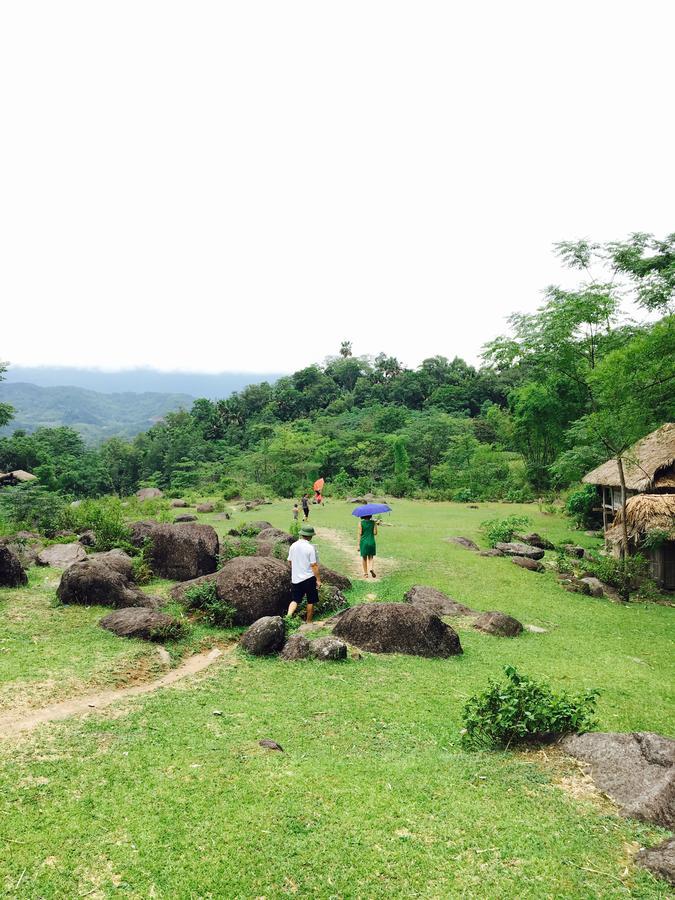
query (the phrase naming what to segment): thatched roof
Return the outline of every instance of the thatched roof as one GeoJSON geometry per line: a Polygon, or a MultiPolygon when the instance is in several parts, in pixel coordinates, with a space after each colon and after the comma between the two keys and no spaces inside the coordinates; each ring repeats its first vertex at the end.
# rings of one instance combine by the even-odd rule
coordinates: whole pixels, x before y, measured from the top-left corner
{"type": "Polygon", "coordinates": [[[0,473],[0,485],[13,485],[20,483],[36,480],[36,476],[23,470],[16,470],[6,473],[0,473]]]}
{"type": "MultiPolygon", "coordinates": [[[[667,423],[638,442],[624,455],[624,471],[627,490],[646,491],[655,488],[655,481],[659,480],[659,487],[668,487],[666,483],[661,483],[664,478],[675,481],[675,423],[667,423]]],[[[611,459],[584,476],[582,480],[586,483],[616,487],[620,486],[618,467],[616,460],[611,459]]]]}
{"type": "MultiPolygon", "coordinates": [[[[661,530],[669,533],[670,539],[675,539],[675,494],[637,494],[627,500],[626,507],[626,520],[629,539],[637,543],[650,531],[661,530]]],[[[624,511],[622,507],[616,514],[612,527],[606,534],[606,540],[619,543],[622,538],[622,527],[624,511]]]]}

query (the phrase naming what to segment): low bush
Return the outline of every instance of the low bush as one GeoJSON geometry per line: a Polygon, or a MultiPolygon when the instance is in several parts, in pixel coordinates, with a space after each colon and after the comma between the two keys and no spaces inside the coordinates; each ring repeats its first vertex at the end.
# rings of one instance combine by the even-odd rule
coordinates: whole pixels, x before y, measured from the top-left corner
{"type": "Polygon", "coordinates": [[[478,493],[468,488],[460,488],[453,493],[452,498],[454,502],[463,503],[473,503],[479,501],[478,493]]]}
{"type": "Polygon", "coordinates": [[[68,514],[73,508],[68,506],[62,496],[46,489],[35,483],[29,483],[5,488],[0,491],[0,514],[10,531],[23,529],[37,532],[51,538],[56,532],[68,526],[68,514]]]}
{"type": "Polygon", "coordinates": [[[216,584],[212,581],[207,581],[189,588],[185,593],[185,602],[188,609],[201,612],[203,619],[212,625],[225,628],[232,627],[236,613],[236,609],[218,597],[216,584]]]}
{"type": "Polygon", "coordinates": [[[254,539],[243,537],[238,539],[235,538],[231,540],[221,542],[220,551],[218,558],[218,568],[220,568],[228,561],[234,558],[245,556],[256,556],[258,547],[254,539]]]}
{"type": "Polygon", "coordinates": [[[523,528],[528,525],[530,521],[527,516],[514,515],[503,518],[488,520],[481,523],[480,529],[485,535],[491,547],[501,542],[508,542],[512,540],[515,532],[523,528]]]}
{"type": "Polygon", "coordinates": [[[587,731],[595,726],[595,710],[598,693],[595,689],[576,696],[564,692],[556,693],[546,682],[538,682],[527,676],[519,674],[513,666],[503,668],[508,680],[503,684],[490,679],[487,690],[470,698],[465,705],[462,714],[464,726],[462,737],[463,746],[473,750],[507,748],[516,743],[538,740],[547,740],[559,735],[587,731]]]}
{"type": "Polygon", "coordinates": [[[639,590],[649,579],[649,560],[638,554],[621,559],[610,556],[604,556],[588,561],[586,567],[601,581],[613,587],[624,601],[628,601],[631,594],[639,590]]]}
{"type": "Polygon", "coordinates": [[[163,642],[180,640],[187,636],[191,630],[189,623],[183,618],[179,618],[166,625],[158,626],[151,631],[150,636],[150,640],[158,642],[163,642]]]}
{"type": "Polygon", "coordinates": [[[70,527],[79,532],[92,529],[96,538],[95,551],[107,551],[117,547],[133,552],[130,542],[131,535],[128,527],[125,522],[124,512],[121,501],[115,497],[108,497],[95,500],[84,500],[76,507],[70,507],[68,511],[68,518],[70,527]]]}
{"type": "Polygon", "coordinates": [[[580,488],[571,492],[568,496],[565,505],[565,512],[574,522],[577,527],[588,529],[593,527],[596,523],[596,515],[593,510],[598,504],[598,494],[595,485],[585,485],[580,488]]]}

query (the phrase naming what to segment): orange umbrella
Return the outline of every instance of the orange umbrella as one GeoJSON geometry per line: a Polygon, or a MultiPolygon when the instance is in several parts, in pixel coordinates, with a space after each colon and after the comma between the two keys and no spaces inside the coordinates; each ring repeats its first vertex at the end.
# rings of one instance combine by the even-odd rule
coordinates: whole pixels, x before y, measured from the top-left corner
{"type": "Polygon", "coordinates": [[[313,488],[315,491],[319,492],[323,489],[325,482],[323,478],[320,478],[314,483],[313,488]]]}

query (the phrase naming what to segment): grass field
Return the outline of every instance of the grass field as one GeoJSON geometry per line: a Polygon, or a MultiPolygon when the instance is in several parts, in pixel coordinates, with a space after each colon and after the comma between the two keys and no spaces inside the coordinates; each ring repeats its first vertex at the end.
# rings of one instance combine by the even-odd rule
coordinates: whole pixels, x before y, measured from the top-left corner
{"type": "MultiPolygon", "coordinates": [[[[620,818],[609,802],[592,793],[572,762],[556,752],[467,753],[459,747],[462,702],[508,664],[572,690],[599,688],[599,729],[674,732],[674,608],[644,603],[624,605],[564,592],[553,575],[524,572],[505,559],[483,559],[443,540],[453,534],[479,539],[481,520],[515,512],[530,515],[532,527],[556,542],[567,538],[591,547],[595,540],[573,531],[562,517],[540,513],[537,508],[483,504],[476,511],[460,505],[398,501],[378,539],[378,553],[394,561],[385,578],[355,582],[349,600],[399,600],[412,583],[430,584],[478,610],[499,609],[547,632],[502,640],[461,627],[464,655],[445,660],[369,655],[342,663],[287,663],[229,653],[202,675],[146,697],[0,742],[0,885],[8,897],[254,898],[259,897],[464,897],[515,898],[668,897],[668,886],[631,864],[636,848],[662,839],[660,830],[620,818]],[[257,744],[262,737],[279,741],[285,753],[264,752],[257,744]]],[[[0,591],[0,713],[49,702],[88,689],[152,677],[158,664],[154,647],[113,637],[96,626],[101,609],[60,608],[53,603],[57,572],[33,570],[27,589],[0,591]]],[[[333,533],[356,547],[356,523],[347,504],[336,502],[310,513],[315,527],[331,529],[331,540],[317,538],[322,561],[343,572],[354,565],[333,533]]],[[[234,519],[264,519],[288,529],[291,504],[283,502],[234,519]]],[[[171,651],[175,658],[228,636],[201,626],[189,640],[171,651]]],[[[207,515],[199,517],[222,531],[230,524],[207,515]]],[[[167,590],[166,582],[147,589],[167,590]]]]}

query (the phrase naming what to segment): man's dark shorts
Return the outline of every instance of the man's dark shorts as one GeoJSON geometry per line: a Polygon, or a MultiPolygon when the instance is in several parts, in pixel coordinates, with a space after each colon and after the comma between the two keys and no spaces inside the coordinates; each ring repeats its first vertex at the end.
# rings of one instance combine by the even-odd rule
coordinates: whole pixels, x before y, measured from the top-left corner
{"type": "Polygon", "coordinates": [[[318,591],[316,581],[316,577],[313,576],[305,580],[296,584],[292,584],[292,600],[299,604],[306,595],[308,604],[314,604],[318,603],[318,591]]]}

